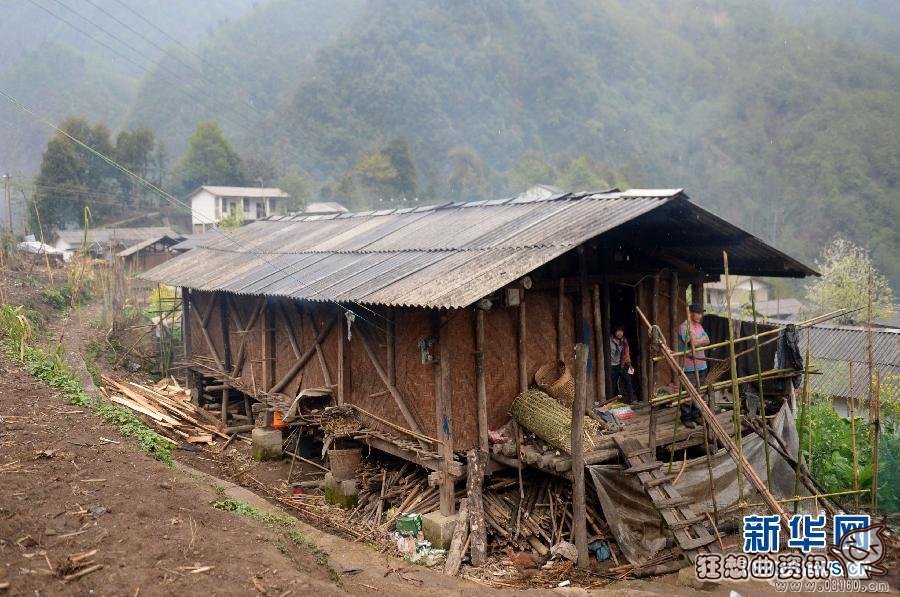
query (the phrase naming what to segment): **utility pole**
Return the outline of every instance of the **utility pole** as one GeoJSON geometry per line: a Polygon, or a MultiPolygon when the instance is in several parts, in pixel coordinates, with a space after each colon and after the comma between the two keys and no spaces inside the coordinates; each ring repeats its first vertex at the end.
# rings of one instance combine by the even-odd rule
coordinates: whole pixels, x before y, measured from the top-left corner
{"type": "Polygon", "coordinates": [[[2,177],[4,184],[4,195],[7,208],[8,225],[8,229],[11,235],[13,232],[13,226],[11,202],[10,193],[10,176],[8,173],[4,173],[2,177]]]}

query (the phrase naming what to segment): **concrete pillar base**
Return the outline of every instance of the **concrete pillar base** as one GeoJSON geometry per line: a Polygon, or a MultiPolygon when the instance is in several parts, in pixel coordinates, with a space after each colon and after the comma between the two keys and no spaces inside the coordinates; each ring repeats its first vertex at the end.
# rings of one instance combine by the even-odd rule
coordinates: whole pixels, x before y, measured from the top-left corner
{"type": "Polygon", "coordinates": [[[272,460],[280,460],[282,457],[282,434],[281,430],[273,429],[253,428],[251,435],[252,444],[251,449],[251,456],[255,461],[272,460]]]}
{"type": "Polygon", "coordinates": [[[326,502],[348,509],[355,507],[358,503],[358,491],[357,484],[355,479],[345,480],[342,481],[335,479],[331,472],[325,474],[325,483],[324,490],[326,502]]]}
{"type": "Polygon", "coordinates": [[[447,516],[441,515],[440,510],[422,515],[422,531],[426,540],[430,541],[434,548],[448,549],[450,545],[457,520],[458,514],[447,516]]]}

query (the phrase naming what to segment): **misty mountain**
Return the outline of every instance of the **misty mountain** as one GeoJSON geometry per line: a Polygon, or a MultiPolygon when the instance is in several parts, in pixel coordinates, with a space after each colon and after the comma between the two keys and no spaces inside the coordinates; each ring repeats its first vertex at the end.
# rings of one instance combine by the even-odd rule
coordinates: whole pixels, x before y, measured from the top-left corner
{"type": "MultiPolygon", "coordinates": [[[[879,266],[898,284],[900,140],[900,8],[889,0],[786,0],[778,3],[700,0],[625,2],[610,0],[445,0],[272,0],[256,2],[209,3],[208,15],[192,4],[184,23],[169,2],[149,18],[176,28],[190,50],[162,39],[150,72],[139,73],[101,48],[74,45],[72,36],[41,40],[0,71],[0,89],[17,71],[16,88],[56,118],[72,112],[106,120],[112,127],[150,125],[165,142],[174,162],[200,119],[216,118],[241,154],[270,162],[279,173],[295,167],[333,190],[362,157],[401,137],[409,146],[424,196],[455,199],[448,183],[453,157],[464,153],[487,172],[483,192],[498,197],[518,192],[519,179],[508,175],[526,157],[546,161],[548,173],[577,156],[587,156],[633,186],[683,186],[700,202],[799,256],[809,258],[838,233],[872,248],[879,266]],[[28,86],[27,72],[44,72],[28,86]]],[[[12,121],[6,108],[0,108],[1,160],[10,156],[33,168],[48,134],[12,121]]],[[[124,11],[119,17],[141,32],[154,31],[124,11]]],[[[137,48],[143,40],[120,27],[119,35],[137,48]]],[[[118,0],[90,0],[98,4],[119,6],[118,0]]]]}

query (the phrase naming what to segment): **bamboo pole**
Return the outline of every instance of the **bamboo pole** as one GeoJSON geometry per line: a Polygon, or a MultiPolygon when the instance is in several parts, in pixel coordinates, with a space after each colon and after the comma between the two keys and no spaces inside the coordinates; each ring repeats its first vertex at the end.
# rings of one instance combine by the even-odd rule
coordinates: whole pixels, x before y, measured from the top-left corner
{"type": "MultiPolygon", "coordinates": [[[[793,324],[797,329],[811,326],[846,314],[857,310],[845,309],[841,309],[831,312],[793,324]]],[[[752,341],[756,338],[761,338],[780,333],[788,326],[781,326],[762,332],[758,336],[752,335],[736,338],[733,340],[735,344],[752,341]]],[[[705,350],[725,347],[730,345],[730,341],[723,341],[717,343],[711,344],[704,347],[705,350]]],[[[689,353],[689,349],[677,352],[673,352],[673,356],[683,356],[689,353]]],[[[663,360],[665,356],[656,356],[655,360],[663,360]]]]}
{"type": "Polygon", "coordinates": [[[873,455],[873,469],[871,497],[873,513],[877,512],[878,504],[878,477],[879,459],[880,427],[880,384],[881,376],[879,371],[875,372],[875,389],[876,399],[874,405],[875,410],[874,423],[874,440],[872,445],[873,455]]]}
{"type": "MultiPolygon", "coordinates": [[[[857,449],[855,417],[856,417],[855,408],[854,374],[852,361],[848,361],[849,377],[849,409],[851,437],[851,451],[853,479],[853,487],[854,491],[859,491],[859,479],[857,449]]],[[[854,511],[859,512],[859,496],[858,493],[854,495],[854,511]]]]}
{"type": "MultiPolygon", "coordinates": [[[[763,372],[763,381],[769,381],[781,377],[792,377],[797,373],[792,369],[771,369],[763,372]]],[[[681,391],[662,395],[653,400],[652,404],[656,405],[685,397],[688,393],[682,389],[681,391]]],[[[701,393],[727,388],[731,383],[730,379],[709,384],[705,384],[697,388],[701,393]]],[[[739,377],[737,381],[741,384],[757,380],[757,373],[747,375],[739,377]]]]}
{"type": "Polygon", "coordinates": [[[584,454],[583,441],[584,414],[587,397],[588,346],[582,342],[575,346],[575,397],[572,407],[572,429],[571,434],[572,456],[573,491],[572,503],[573,511],[574,541],[577,551],[577,564],[581,569],[589,566],[589,557],[587,545],[584,454]]]}
{"type": "MultiPolygon", "coordinates": [[[[760,401],[760,411],[764,421],[766,420],[766,408],[765,395],[763,385],[761,360],[758,324],[755,300],[755,291],[752,277],[750,280],[750,297],[753,323],[754,341],[754,345],[757,369],[757,379],[760,401]]],[[[768,440],[768,425],[766,424],[763,429],[765,435],[764,440],[764,444],[766,468],[767,473],[766,478],[768,488],[772,490],[771,479],[771,465],[770,452],[768,440]]]]}
{"type": "MultiPolygon", "coordinates": [[[[691,398],[701,411],[701,415],[708,421],[715,436],[721,441],[731,457],[736,461],[741,460],[747,478],[756,491],[760,494],[771,511],[779,517],[780,524],[786,532],[790,532],[790,520],[788,516],[768,490],[765,484],[742,454],[738,450],[726,431],[702,397],[679,366],[673,355],[662,339],[660,343],[662,353],[671,369],[688,389],[691,398]]],[[[651,325],[640,308],[635,308],[641,320],[648,329],[651,325]]]]}
{"type": "MultiPolygon", "coordinates": [[[[744,501],[743,457],[740,412],[741,406],[737,376],[736,356],[731,305],[731,293],[729,273],[728,256],[727,252],[723,250],[723,259],[726,291],[725,295],[728,320],[730,369],[734,424],[735,444],[741,457],[737,464],[737,475],[738,481],[739,503],[744,501]]],[[[740,516],[743,517],[743,508],[740,508],[740,516]]]]}
{"type": "MultiPolygon", "coordinates": [[[[797,424],[798,430],[798,443],[797,464],[795,468],[795,475],[794,494],[799,496],[799,489],[801,472],[802,454],[802,431],[805,417],[809,417],[806,399],[809,382],[809,359],[810,355],[809,338],[807,334],[807,345],[804,366],[803,394],[800,402],[801,406],[800,413],[797,424]]],[[[795,506],[794,514],[797,514],[799,509],[799,502],[795,506]]],[[[812,470],[808,463],[807,468],[811,475],[812,470]]]]}

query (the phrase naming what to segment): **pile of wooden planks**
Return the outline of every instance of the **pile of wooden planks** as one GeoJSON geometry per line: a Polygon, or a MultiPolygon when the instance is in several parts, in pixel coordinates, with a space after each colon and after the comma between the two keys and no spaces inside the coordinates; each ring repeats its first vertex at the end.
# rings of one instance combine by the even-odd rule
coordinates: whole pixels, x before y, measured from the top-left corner
{"type": "Polygon", "coordinates": [[[215,437],[228,438],[218,429],[218,421],[209,413],[193,404],[188,393],[175,382],[174,378],[166,378],[151,386],[143,385],[132,382],[121,382],[103,375],[102,379],[106,386],[100,390],[111,403],[127,408],[165,437],[176,443],[212,444],[215,437]]]}

